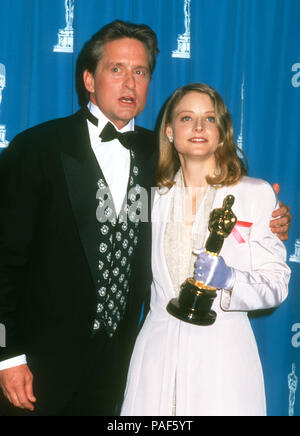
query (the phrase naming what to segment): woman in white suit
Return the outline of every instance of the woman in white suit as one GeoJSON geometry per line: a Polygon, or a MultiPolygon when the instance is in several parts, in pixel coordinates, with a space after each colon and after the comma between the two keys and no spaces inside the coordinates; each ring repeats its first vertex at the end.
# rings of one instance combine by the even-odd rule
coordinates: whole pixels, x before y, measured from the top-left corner
{"type": "Polygon", "coordinates": [[[269,224],[272,213],[277,206],[277,199],[271,186],[263,180],[247,177],[245,167],[237,152],[233,137],[231,117],[220,95],[212,88],[203,84],[192,84],[175,90],[166,107],[160,130],[160,155],[157,176],[158,189],[155,196],[152,215],[153,233],[151,308],[136,342],[130,365],[122,415],[155,416],[220,416],[232,415],[253,416],[266,415],[266,407],[263,374],[255,338],[246,312],[278,306],[287,296],[290,271],[285,262],[286,252],[282,242],[270,231],[269,224]],[[218,314],[215,323],[209,326],[198,326],[181,321],[168,313],[166,309],[168,302],[179,294],[181,284],[190,276],[208,285],[219,289],[212,308],[218,314]],[[217,260],[202,250],[198,257],[194,251],[204,247],[209,234],[208,223],[210,213],[213,209],[222,207],[224,198],[230,194],[236,198],[232,209],[238,220],[232,232],[224,242],[221,254],[217,260]]]}

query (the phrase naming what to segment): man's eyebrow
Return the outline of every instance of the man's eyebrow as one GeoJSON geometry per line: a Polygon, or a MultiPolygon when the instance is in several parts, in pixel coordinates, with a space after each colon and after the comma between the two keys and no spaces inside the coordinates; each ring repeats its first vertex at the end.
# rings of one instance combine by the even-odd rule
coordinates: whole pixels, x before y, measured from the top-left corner
{"type": "MultiPolygon", "coordinates": [[[[127,65],[123,62],[120,62],[112,61],[108,63],[109,66],[113,66],[122,67],[127,65]]],[[[149,65],[134,65],[133,68],[136,69],[143,69],[149,72],[150,70],[148,66],[149,65]]]]}
{"type": "Polygon", "coordinates": [[[121,66],[125,64],[121,62],[112,61],[108,63],[108,65],[115,66],[121,66]]]}

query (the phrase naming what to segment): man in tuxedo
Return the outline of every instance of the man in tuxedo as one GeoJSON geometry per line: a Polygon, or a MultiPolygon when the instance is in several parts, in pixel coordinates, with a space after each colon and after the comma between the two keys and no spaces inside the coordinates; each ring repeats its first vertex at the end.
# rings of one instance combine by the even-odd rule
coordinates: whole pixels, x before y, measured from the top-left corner
{"type": "MultiPolygon", "coordinates": [[[[0,348],[0,383],[3,393],[1,404],[3,415],[113,415],[122,398],[128,361],[138,328],[142,304],[147,308],[151,278],[151,225],[148,218],[150,210],[150,188],[153,184],[153,171],[155,147],[154,133],[135,125],[134,119],[144,108],[158,50],[156,36],[148,26],[125,23],[118,20],[103,27],[83,47],[77,62],[77,86],[81,108],[76,114],[62,119],[53,120],[19,134],[0,156],[0,323],[5,326],[6,347],[0,348]]],[[[275,214],[283,216],[272,223],[282,239],[286,238],[290,217],[288,207],[282,206],[275,214]]]]}
{"type": "Polygon", "coordinates": [[[70,117],[54,120],[25,131],[16,137],[0,158],[0,321],[6,328],[6,348],[0,348],[0,382],[5,398],[1,406],[14,405],[6,414],[66,415],[112,415],[126,376],[126,362],[137,330],[140,313],[151,281],[151,225],[147,215],[150,210],[150,188],[153,184],[153,165],[154,133],[135,125],[134,118],[144,109],[148,89],[158,52],[156,36],[149,27],[116,21],[104,27],[87,42],[79,55],[77,67],[78,87],[82,109],[70,117]]]}

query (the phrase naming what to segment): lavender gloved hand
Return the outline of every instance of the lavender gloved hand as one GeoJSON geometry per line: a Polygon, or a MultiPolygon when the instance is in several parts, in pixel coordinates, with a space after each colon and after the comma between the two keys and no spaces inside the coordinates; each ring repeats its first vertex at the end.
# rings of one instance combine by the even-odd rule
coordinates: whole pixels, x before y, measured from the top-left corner
{"type": "Polygon", "coordinates": [[[209,254],[204,251],[200,251],[195,250],[194,252],[198,254],[198,258],[195,264],[195,268],[194,279],[208,286],[211,286],[220,289],[231,290],[234,285],[236,277],[234,268],[228,267],[224,261],[223,257],[219,256],[214,256],[209,254]]]}

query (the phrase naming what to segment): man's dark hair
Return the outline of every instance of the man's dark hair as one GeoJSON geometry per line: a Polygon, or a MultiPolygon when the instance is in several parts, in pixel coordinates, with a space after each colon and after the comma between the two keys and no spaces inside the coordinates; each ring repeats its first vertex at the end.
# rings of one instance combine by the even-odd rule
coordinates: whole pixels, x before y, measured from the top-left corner
{"type": "Polygon", "coordinates": [[[151,77],[155,67],[157,56],[159,52],[157,38],[155,32],[148,26],[143,24],[139,25],[119,20],[116,20],[103,27],[91,37],[89,41],[86,42],[78,56],[76,67],[76,87],[80,106],[84,106],[88,103],[90,96],[84,85],[83,76],[84,71],[87,70],[94,75],[96,71],[99,62],[103,56],[105,43],[124,38],[130,38],[140,40],[145,46],[148,53],[150,75],[151,77]]]}

